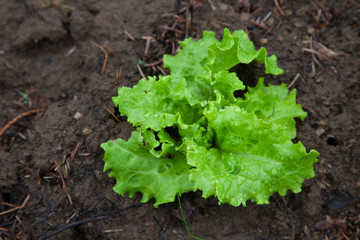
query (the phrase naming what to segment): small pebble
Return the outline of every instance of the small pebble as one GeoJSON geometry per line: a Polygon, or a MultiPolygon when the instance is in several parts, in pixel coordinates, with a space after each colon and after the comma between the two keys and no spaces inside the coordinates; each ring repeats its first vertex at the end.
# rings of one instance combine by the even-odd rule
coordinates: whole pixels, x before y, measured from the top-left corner
{"type": "Polygon", "coordinates": [[[316,31],[315,30],[313,27],[309,26],[307,28],[307,32],[308,34],[312,34],[316,31]]]}
{"type": "Polygon", "coordinates": [[[321,120],[316,123],[319,125],[325,126],[328,125],[325,121],[321,120]]]}
{"type": "Polygon", "coordinates": [[[323,81],[325,80],[323,76],[322,75],[314,81],[317,83],[325,82],[323,81]]]}
{"type": "Polygon", "coordinates": [[[88,135],[92,133],[92,130],[89,128],[85,128],[82,130],[82,134],[84,135],[88,135]]]}
{"type": "Polygon", "coordinates": [[[73,117],[77,120],[80,120],[78,119],[82,118],[83,115],[79,112],[76,112],[73,117]]]}
{"type": "Polygon", "coordinates": [[[320,127],[315,131],[315,134],[320,137],[325,131],[326,130],[320,127]]]}
{"type": "Polygon", "coordinates": [[[268,39],[266,38],[262,38],[259,40],[262,44],[266,44],[268,41],[268,39]]]}
{"type": "Polygon", "coordinates": [[[302,22],[294,22],[294,24],[296,28],[300,28],[304,27],[304,23],[302,22]]]}

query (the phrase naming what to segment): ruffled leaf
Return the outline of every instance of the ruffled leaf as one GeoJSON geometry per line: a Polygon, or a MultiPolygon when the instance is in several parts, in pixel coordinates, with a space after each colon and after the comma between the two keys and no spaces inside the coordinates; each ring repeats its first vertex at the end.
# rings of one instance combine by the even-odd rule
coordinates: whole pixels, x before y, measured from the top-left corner
{"type": "Polygon", "coordinates": [[[273,85],[265,86],[264,83],[264,79],[260,78],[256,87],[252,88],[249,86],[248,91],[245,95],[245,100],[240,99],[237,104],[238,106],[242,108],[248,112],[254,112],[257,116],[259,118],[267,122],[271,121],[285,127],[288,135],[290,139],[294,139],[296,136],[296,131],[295,122],[294,118],[299,118],[303,121],[307,114],[303,109],[300,104],[296,104],[296,90],[294,89],[289,94],[289,91],[285,84],[278,86],[273,85]]]}
{"type": "Polygon", "coordinates": [[[259,204],[268,203],[268,199],[275,191],[284,196],[289,189],[296,193],[301,192],[301,185],[305,178],[310,178],[314,176],[313,165],[317,160],[318,153],[313,150],[307,153],[302,143],[293,144],[282,126],[272,122],[267,122],[257,118],[254,113],[248,113],[238,107],[231,106],[223,110],[212,108],[205,113],[209,121],[209,126],[215,131],[216,143],[213,148],[208,149],[191,141],[187,141],[187,158],[188,164],[194,167],[190,172],[190,180],[194,182],[195,188],[202,189],[204,198],[215,194],[221,203],[228,203],[234,206],[245,205],[247,200],[255,201],[259,204]]]}
{"type": "Polygon", "coordinates": [[[143,194],[141,202],[146,202],[153,198],[157,199],[154,205],[156,207],[160,204],[166,203],[174,201],[176,194],[194,190],[193,183],[189,181],[189,170],[190,166],[186,163],[185,156],[180,153],[175,153],[173,158],[159,158],[155,157],[150,153],[148,148],[144,144],[140,131],[135,131],[127,142],[119,138],[116,142],[110,141],[101,145],[105,152],[104,160],[105,162],[104,171],[111,169],[109,176],[116,178],[116,184],[113,189],[114,191],[123,196],[127,192],[131,199],[137,191],[143,194]]]}
{"type": "MultiPolygon", "coordinates": [[[[253,44],[249,39],[247,35],[244,31],[235,31],[231,34],[228,29],[224,29],[224,35],[221,42],[216,39],[213,32],[204,31],[202,39],[195,41],[190,38],[179,43],[182,47],[175,56],[165,55],[163,59],[164,67],[169,68],[171,72],[172,80],[174,86],[183,79],[186,81],[188,93],[193,97],[187,99],[191,106],[198,104],[205,106],[210,98],[214,96],[209,85],[215,77],[218,72],[225,71],[240,63],[247,64],[255,60],[260,63],[264,63],[266,72],[271,74],[278,75],[283,73],[283,70],[278,67],[276,56],[267,57],[267,52],[265,48],[256,51],[253,44]]],[[[244,88],[238,84],[232,86],[236,91],[244,88]]]]}
{"type": "Polygon", "coordinates": [[[176,122],[179,114],[185,122],[195,122],[200,116],[201,110],[200,108],[192,107],[186,103],[187,92],[185,87],[172,87],[170,77],[166,77],[160,76],[158,80],[154,77],[149,77],[149,80],[141,79],[137,85],[132,88],[123,87],[119,88],[117,97],[113,97],[114,106],[118,106],[120,113],[128,117],[128,121],[135,126],[139,126],[143,129],[147,129],[149,128],[155,131],[159,131],[166,127],[173,126],[176,122]]]}

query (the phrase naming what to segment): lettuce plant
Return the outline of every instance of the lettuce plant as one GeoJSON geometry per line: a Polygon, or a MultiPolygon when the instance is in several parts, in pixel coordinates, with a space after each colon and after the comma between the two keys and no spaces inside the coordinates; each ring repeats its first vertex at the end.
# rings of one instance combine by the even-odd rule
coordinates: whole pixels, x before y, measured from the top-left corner
{"type": "Polygon", "coordinates": [[[142,194],[142,202],[146,202],[153,198],[157,201],[153,206],[174,201],[175,195],[191,191],[201,190],[204,198],[215,195],[220,203],[227,203],[235,206],[246,205],[247,200],[255,201],[259,204],[267,204],[270,196],[277,191],[283,197],[289,189],[298,194],[305,178],[314,177],[313,165],[317,160],[318,152],[312,150],[308,153],[301,142],[292,142],[296,136],[295,118],[304,119],[307,115],[296,101],[296,90],[289,91],[285,84],[278,86],[264,84],[264,79],[260,77],[256,87],[247,87],[230,69],[238,64],[248,64],[254,60],[265,65],[265,73],[276,75],[284,73],[277,65],[276,55],[268,56],[265,48],[256,49],[244,31],[231,32],[225,28],[223,39],[218,41],[213,32],[205,31],[202,39],[195,41],[190,38],[180,43],[182,47],[175,56],[164,55],[164,67],[169,69],[171,74],[167,76],[150,77],[141,80],[132,88],[124,87],[118,88],[118,96],[112,98],[119,110],[136,129],[128,141],[120,139],[104,143],[100,146],[105,150],[104,163],[104,171],[111,169],[109,176],[117,179],[113,190],[123,196],[126,192],[131,199],[137,191],[142,194]],[[244,97],[235,97],[234,92],[238,90],[246,90],[244,97]]]}

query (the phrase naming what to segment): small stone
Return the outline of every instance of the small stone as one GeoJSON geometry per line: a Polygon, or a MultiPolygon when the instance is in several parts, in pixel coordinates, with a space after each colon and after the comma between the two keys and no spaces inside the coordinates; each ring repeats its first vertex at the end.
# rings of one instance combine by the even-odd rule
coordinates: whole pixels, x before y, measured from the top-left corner
{"type": "Polygon", "coordinates": [[[78,119],[82,118],[83,115],[79,112],[76,112],[73,117],[77,120],[80,120],[78,119]]]}
{"type": "Polygon", "coordinates": [[[309,26],[307,28],[307,32],[308,34],[312,34],[316,31],[315,30],[313,27],[309,26]]]}
{"type": "Polygon", "coordinates": [[[325,82],[323,81],[325,80],[323,76],[322,75],[314,81],[317,83],[325,82]]]}
{"type": "Polygon", "coordinates": [[[320,182],[317,184],[319,185],[321,189],[326,189],[326,185],[324,183],[320,182]]]}
{"type": "Polygon", "coordinates": [[[260,43],[265,44],[268,42],[268,39],[264,38],[262,38],[258,41],[260,41],[260,43]]]}
{"type": "Polygon", "coordinates": [[[325,121],[321,120],[317,122],[317,124],[323,126],[327,126],[327,123],[325,121]]]}
{"type": "Polygon", "coordinates": [[[304,27],[304,23],[302,22],[294,22],[294,24],[296,28],[300,28],[304,27]]]}
{"type": "Polygon", "coordinates": [[[82,131],[83,135],[88,135],[92,133],[92,130],[89,128],[84,128],[82,131]]]}
{"type": "Polygon", "coordinates": [[[337,70],[334,66],[330,66],[331,70],[336,74],[339,72],[337,70]]]}
{"type": "Polygon", "coordinates": [[[315,133],[319,138],[325,131],[326,130],[320,127],[315,131],[315,133]]]}

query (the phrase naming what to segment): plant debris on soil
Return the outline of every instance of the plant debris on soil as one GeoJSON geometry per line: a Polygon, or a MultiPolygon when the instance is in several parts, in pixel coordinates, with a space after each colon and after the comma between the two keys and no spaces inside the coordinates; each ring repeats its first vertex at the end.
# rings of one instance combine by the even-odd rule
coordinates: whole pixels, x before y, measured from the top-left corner
{"type": "MultiPolygon", "coordinates": [[[[289,193],[284,197],[274,194],[267,206],[248,202],[247,207],[218,206],[216,198],[202,199],[201,192],[189,193],[182,196],[183,206],[192,235],[207,239],[360,239],[360,96],[360,4],[357,0],[261,1],[203,0],[171,1],[125,0],[121,1],[3,0],[0,6],[0,163],[0,239],[189,239],[176,202],[153,208],[153,201],[140,205],[141,195],[132,198],[118,196],[112,189],[114,182],[103,170],[103,153],[99,144],[111,139],[128,139],[133,129],[112,105],[111,97],[116,95],[118,86],[134,86],[141,77],[169,73],[163,67],[162,58],[164,54],[175,54],[179,48],[178,42],[188,37],[199,39],[204,30],[216,31],[219,40],[225,26],[231,30],[244,29],[257,47],[265,46],[269,53],[277,55],[279,65],[286,73],[280,76],[266,76],[266,82],[274,84],[284,83],[298,91],[297,100],[309,114],[305,121],[297,123],[298,138],[309,148],[320,151],[319,161],[315,166],[315,177],[304,182],[302,192],[298,194],[289,193]]],[[[254,82],[259,77],[260,69],[255,63],[249,70],[239,66],[233,69],[243,81],[254,82]]]]}

